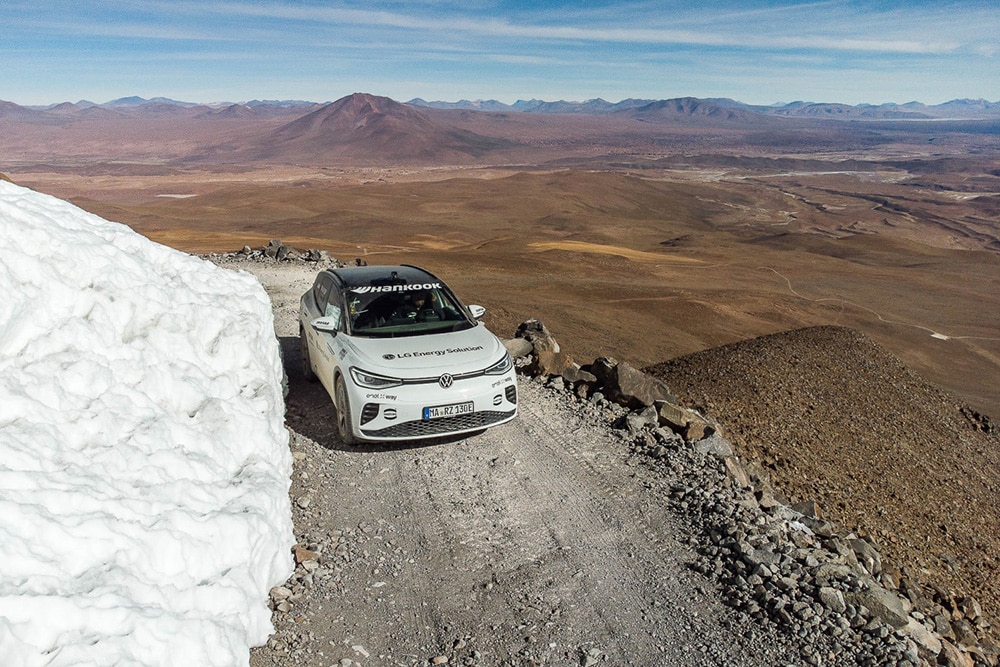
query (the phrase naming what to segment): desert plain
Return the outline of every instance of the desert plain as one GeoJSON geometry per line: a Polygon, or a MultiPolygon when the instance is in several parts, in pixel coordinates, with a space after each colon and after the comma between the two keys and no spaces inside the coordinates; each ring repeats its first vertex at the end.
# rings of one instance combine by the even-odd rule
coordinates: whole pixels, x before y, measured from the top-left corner
{"type": "Polygon", "coordinates": [[[860,330],[901,358],[906,364],[987,415],[1000,415],[1000,123],[994,119],[842,120],[843,108],[817,105],[806,114],[778,117],[688,98],[605,114],[492,112],[420,107],[359,93],[330,104],[307,107],[186,107],[156,104],[118,109],[61,107],[39,112],[8,104],[0,112],[0,171],[19,184],[55,195],[167,245],[194,253],[230,251],[279,239],[295,247],[325,249],[340,260],[424,265],[454,286],[465,299],[488,307],[487,325],[507,337],[522,320],[539,317],[581,364],[604,354],[641,366],[732,342],[812,325],[831,324],[860,330]]]}

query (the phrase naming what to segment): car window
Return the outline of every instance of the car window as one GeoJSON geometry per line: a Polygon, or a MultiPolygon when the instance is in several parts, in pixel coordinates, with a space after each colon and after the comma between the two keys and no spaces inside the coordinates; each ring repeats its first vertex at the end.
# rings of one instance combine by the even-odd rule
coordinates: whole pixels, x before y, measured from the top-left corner
{"type": "Polygon", "coordinates": [[[436,287],[428,289],[408,289],[404,291],[377,291],[366,288],[348,291],[345,296],[352,334],[360,336],[383,337],[420,335],[462,330],[476,325],[464,314],[464,309],[447,290],[436,287]]]}
{"type": "Polygon", "coordinates": [[[332,319],[338,330],[344,330],[342,318],[343,307],[338,290],[330,290],[328,297],[324,305],[323,316],[332,319]]]}
{"type": "Polygon", "coordinates": [[[331,277],[324,273],[318,275],[314,285],[313,292],[315,303],[318,309],[322,311],[325,305],[328,301],[328,297],[331,291],[333,281],[331,277]]]}

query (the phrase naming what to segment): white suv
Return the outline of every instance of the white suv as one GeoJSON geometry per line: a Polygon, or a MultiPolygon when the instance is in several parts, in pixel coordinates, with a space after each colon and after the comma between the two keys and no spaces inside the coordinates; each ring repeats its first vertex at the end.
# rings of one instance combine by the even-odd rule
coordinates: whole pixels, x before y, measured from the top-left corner
{"type": "Polygon", "coordinates": [[[486,310],[479,306],[464,306],[441,280],[421,268],[406,265],[339,268],[322,271],[300,301],[300,333],[303,368],[306,379],[319,379],[335,403],[339,435],[346,445],[364,441],[408,440],[479,431],[514,419],[517,413],[517,386],[513,363],[503,344],[478,320],[486,310]]]}

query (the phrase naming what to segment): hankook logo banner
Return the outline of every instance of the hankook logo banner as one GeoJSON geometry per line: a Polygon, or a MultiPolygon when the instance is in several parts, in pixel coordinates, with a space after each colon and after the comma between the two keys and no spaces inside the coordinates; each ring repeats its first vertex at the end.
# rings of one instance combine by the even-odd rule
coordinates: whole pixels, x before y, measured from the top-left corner
{"type": "Polygon", "coordinates": [[[379,285],[361,286],[353,288],[350,291],[357,294],[391,292],[404,292],[424,290],[439,289],[442,287],[441,283],[424,283],[422,284],[407,284],[379,285]]]}

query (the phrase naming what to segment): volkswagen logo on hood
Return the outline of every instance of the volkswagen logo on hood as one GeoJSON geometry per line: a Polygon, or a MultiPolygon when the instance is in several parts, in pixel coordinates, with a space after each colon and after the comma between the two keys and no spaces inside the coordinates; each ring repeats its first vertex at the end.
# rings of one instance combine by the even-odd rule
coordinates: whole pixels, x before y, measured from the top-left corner
{"type": "Polygon", "coordinates": [[[445,373],[438,378],[438,383],[442,388],[446,389],[452,386],[453,382],[453,378],[451,374],[445,373]]]}

